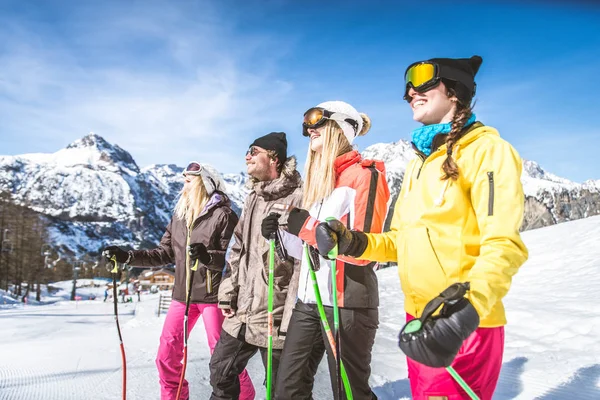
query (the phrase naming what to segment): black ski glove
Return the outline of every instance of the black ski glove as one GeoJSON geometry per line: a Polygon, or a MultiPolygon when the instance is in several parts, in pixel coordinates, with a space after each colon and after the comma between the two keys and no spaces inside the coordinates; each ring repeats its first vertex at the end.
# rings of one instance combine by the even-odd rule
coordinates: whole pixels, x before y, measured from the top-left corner
{"type": "Polygon", "coordinates": [[[280,214],[275,213],[271,213],[266,217],[264,218],[261,224],[261,233],[264,238],[268,240],[272,238],[272,235],[277,233],[279,225],[280,214]]]}
{"type": "Polygon", "coordinates": [[[330,219],[325,222],[320,223],[316,229],[316,239],[319,252],[323,257],[327,258],[328,253],[338,244],[338,254],[354,257],[358,257],[363,254],[368,244],[368,238],[363,232],[348,230],[342,222],[336,219],[330,219]]]}
{"type": "Polygon", "coordinates": [[[288,232],[296,236],[299,235],[302,228],[306,222],[306,220],[310,218],[310,213],[306,210],[299,208],[293,208],[290,212],[288,218],[288,232]]]}
{"type": "Polygon", "coordinates": [[[199,260],[202,264],[207,265],[211,263],[212,257],[203,243],[193,243],[188,246],[188,253],[190,257],[191,261],[199,260]]]}
{"type": "Polygon", "coordinates": [[[117,262],[120,263],[125,263],[130,260],[129,259],[129,253],[121,249],[120,247],[116,246],[108,246],[103,250],[103,254],[106,258],[110,259],[114,256],[117,262]]]}
{"type": "Polygon", "coordinates": [[[480,319],[474,307],[464,296],[469,287],[469,283],[456,283],[447,288],[437,297],[429,302],[425,308],[421,318],[410,321],[402,329],[399,336],[399,347],[408,357],[424,365],[435,368],[447,367],[451,365],[463,343],[479,326],[480,319]],[[430,316],[443,304],[442,310],[438,316],[432,317],[430,316]]]}

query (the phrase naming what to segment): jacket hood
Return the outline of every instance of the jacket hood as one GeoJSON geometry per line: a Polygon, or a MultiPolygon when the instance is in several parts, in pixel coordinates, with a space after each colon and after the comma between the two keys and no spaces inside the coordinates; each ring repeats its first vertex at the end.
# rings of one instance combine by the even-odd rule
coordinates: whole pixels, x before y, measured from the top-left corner
{"type": "Polygon", "coordinates": [[[281,173],[279,177],[270,181],[259,181],[252,177],[246,182],[246,187],[254,191],[266,200],[270,200],[286,196],[293,192],[297,188],[301,186],[302,182],[300,174],[296,169],[297,163],[295,156],[291,156],[285,162],[281,173]]]}

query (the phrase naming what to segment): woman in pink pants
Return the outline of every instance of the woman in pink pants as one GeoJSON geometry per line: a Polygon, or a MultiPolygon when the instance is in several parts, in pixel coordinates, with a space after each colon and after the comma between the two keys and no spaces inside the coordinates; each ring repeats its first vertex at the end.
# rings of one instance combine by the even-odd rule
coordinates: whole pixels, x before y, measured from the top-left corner
{"type": "MultiPolygon", "coordinates": [[[[175,283],[173,289],[173,300],[167,314],[163,328],[156,363],[159,374],[162,400],[172,400],[176,398],[182,366],[184,342],[183,324],[190,277],[194,274],[188,318],[188,327],[191,332],[199,317],[202,315],[211,355],[219,338],[224,318],[217,306],[217,296],[225,260],[225,252],[238,220],[237,216],[231,208],[231,203],[224,191],[225,187],[219,173],[210,166],[191,162],[183,173],[184,183],[174,214],[158,247],[150,250],[135,250],[125,251],[116,246],[110,246],[105,249],[110,257],[114,256],[118,262],[141,267],[155,267],[175,263],[175,283]],[[190,270],[198,261],[197,271],[190,270]]],[[[254,400],[255,390],[245,369],[239,376],[241,389],[240,400],[254,400]]],[[[181,395],[182,400],[189,399],[188,381],[184,380],[181,395]]]]}

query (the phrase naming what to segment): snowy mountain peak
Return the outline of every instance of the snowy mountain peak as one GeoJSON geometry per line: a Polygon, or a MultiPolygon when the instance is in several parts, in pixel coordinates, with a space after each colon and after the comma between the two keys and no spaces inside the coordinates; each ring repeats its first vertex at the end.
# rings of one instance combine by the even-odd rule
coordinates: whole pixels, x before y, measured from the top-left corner
{"type": "Polygon", "coordinates": [[[96,148],[100,151],[113,148],[113,146],[102,137],[94,132],[90,132],[89,134],[85,136],[80,139],[75,140],[74,142],[70,144],[66,147],[67,149],[72,148],[77,148],[92,147],[96,148]]]}
{"type": "Polygon", "coordinates": [[[415,153],[410,142],[404,140],[400,140],[392,143],[379,143],[369,146],[361,153],[364,158],[380,160],[384,162],[388,171],[404,172],[409,161],[415,157],[415,153]]]}
{"type": "Polygon", "coordinates": [[[119,169],[132,175],[140,172],[139,168],[130,154],[117,145],[113,145],[97,134],[92,132],[82,138],[77,140],[58,152],[54,154],[57,159],[64,159],[70,166],[77,165],[85,165],[93,169],[99,168],[102,169],[119,169]]]}

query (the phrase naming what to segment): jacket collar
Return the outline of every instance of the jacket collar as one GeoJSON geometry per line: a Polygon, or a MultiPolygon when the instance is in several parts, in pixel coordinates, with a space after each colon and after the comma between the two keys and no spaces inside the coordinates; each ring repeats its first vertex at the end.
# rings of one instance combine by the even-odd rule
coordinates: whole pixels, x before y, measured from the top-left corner
{"type": "Polygon", "coordinates": [[[288,196],[290,194],[299,187],[301,186],[302,182],[300,174],[296,169],[297,162],[295,157],[291,156],[285,162],[281,173],[279,177],[270,181],[258,181],[251,177],[246,184],[246,186],[267,201],[269,201],[288,196]]]}
{"type": "MultiPolygon", "coordinates": [[[[476,122],[464,128],[462,132],[461,132],[457,141],[463,145],[469,143],[473,140],[471,133],[475,131],[477,128],[484,127],[483,123],[476,121],[476,122]]],[[[438,134],[433,138],[432,145],[432,150],[431,155],[432,155],[439,150],[447,148],[445,143],[449,134],[438,134]]],[[[411,143],[414,151],[420,156],[424,159],[428,157],[417,148],[413,143],[411,143]]]]}
{"type": "Polygon", "coordinates": [[[334,166],[337,176],[341,175],[343,171],[344,171],[351,166],[358,163],[362,162],[362,157],[357,150],[353,150],[349,152],[341,155],[336,158],[334,162],[334,166]]]}

